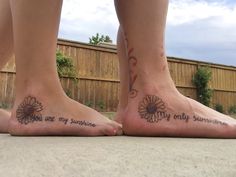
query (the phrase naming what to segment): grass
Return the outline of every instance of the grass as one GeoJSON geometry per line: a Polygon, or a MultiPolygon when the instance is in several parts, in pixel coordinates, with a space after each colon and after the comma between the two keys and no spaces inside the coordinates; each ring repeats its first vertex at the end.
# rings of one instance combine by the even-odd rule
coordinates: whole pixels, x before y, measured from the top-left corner
{"type": "Polygon", "coordinates": [[[229,115],[232,117],[236,119],[236,114],[232,114],[234,115],[229,115]]]}
{"type": "Polygon", "coordinates": [[[113,120],[116,113],[114,112],[101,112],[102,114],[112,120],[113,120]]]}

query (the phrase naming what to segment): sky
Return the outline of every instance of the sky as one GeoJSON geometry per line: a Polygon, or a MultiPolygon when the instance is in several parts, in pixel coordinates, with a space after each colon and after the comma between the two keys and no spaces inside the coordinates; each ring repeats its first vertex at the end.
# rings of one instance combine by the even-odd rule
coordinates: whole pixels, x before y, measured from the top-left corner
{"type": "MultiPolygon", "coordinates": [[[[221,64],[236,66],[236,0],[170,0],[167,18],[167,23],[165,36],[167,55],[170,56],[221,64]]],[[[115,44],[117,31],[119,25],[114,6],[113,0],[64,0],[61,17],[61,20],[59,32],[59,38],[67,39],[75,41],[85,42],[89,42],[89,38],[97,33],[109,35],[115,44]]]]}

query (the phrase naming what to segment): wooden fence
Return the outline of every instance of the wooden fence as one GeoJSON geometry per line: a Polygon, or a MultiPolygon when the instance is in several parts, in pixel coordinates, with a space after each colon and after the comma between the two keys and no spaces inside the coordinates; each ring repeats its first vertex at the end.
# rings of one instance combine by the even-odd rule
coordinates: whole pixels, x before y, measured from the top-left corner
{"type": "MultiPolygon", "coordinates": [[[[115,48],[111,48],[99,46],[93,46],[86,44],[64,40],[58,40],[58,49],[67,56],[72,58],[78,72],[78,82],[74,82],[73,79],[66,77],[61,78],[62,85],[67,94],[71,96],[74,99],[99,110],[104,111],[115,111],[118,103],[119,87],[119,73],[117,53],[115,48]]],[[[185,95],[194,99],[196,99],[196,90],[192,83],[192,78],[198,67],[203,66],[208,66],[212,71],[212,80],[209,84],[213,90],[212,106],[218,103],[223,105],[224,109],[228,110],[229,106],[236,105],[236,67],[233,67],[196,61],[181,59],[172,57],[168,57],[168,62],[171,74],[179,91],[185,95]]],[[[0,73],[0,105],[7,105],[11,106],[14,98],[15,65],[13,58],[0,73]]]]}

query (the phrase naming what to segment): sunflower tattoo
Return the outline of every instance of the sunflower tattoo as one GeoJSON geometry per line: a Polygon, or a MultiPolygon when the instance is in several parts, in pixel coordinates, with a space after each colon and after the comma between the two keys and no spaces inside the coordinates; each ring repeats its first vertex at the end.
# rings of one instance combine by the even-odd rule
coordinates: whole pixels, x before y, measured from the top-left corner
{"type": "Polygon", "coordinates": [[[20,105],[19,105],[17,110],[16,113],[17,120],[22,124],[28,125],[26,124],[31,123],[38,121],[42,121],[42,115],[39,113],[43,110],[43,106],[35,97],[29,96],[27,97],[26,97],[20,105]]]}
{"type": "Polygon", "coordinates": [[[163,119],[165,119],[169,120],[170,116],[170,114],[167,114],[166,111],[166,107],[163,101],[158,97],[154,95],[148,95],[144,97],[144,98],[140,103],[138,109],[139,114],[142,119],[146,119],[148,123],[149,122],[157,122],[163,119]]]}

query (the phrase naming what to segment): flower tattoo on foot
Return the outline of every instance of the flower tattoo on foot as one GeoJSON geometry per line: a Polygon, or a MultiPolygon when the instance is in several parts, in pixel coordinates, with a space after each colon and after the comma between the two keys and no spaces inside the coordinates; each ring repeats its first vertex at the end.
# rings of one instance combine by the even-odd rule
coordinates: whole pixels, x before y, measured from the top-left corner
{"type": "Polygon", "coordinates": [[[170,114],[166,113],[166,108],[164,102],[158,97],[154,95],[148,95],[144,97],[144,98],[140,103],[138,109],[139,114],[142,119],[146,119],[147,121],[152,123],[154,122],[158,122],[163,119],[167,119],[169,122],[170,116],[170,114]]]}
{"type": "Polygon", "coordinates": [[[22,124],[28,125],[26,124],[31,123],[38,121],[42,121],[42,115],[40,113],[43,109],[43,107],[41,103],[34,97],[30,96],[27,96],[23,101],[18,107],[16,111],[16,117],[18,121],[22,124]]]}

